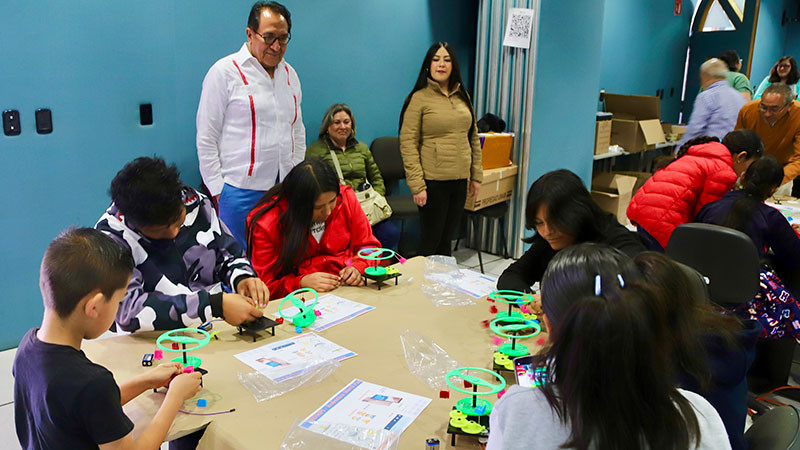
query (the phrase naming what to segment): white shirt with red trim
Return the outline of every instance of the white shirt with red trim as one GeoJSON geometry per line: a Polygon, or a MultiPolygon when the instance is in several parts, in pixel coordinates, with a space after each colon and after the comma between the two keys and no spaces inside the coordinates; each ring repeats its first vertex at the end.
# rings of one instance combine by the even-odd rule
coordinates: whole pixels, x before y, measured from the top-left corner
{"type": "Polygon", "coordinates": [[[282,180],[292,167],[303,160],[305,155],[305,128],[302,121],[301,105],[302,95],[300,81],[294,69],[284,59],[277,65],[272,79],[249,50],[246,41],[239,51],[217,61],[209,70],[204,80],[196,118],[197,132],[196,142],[201,175],[212,196],[219,195],[225,183],[239,188],[265,191],[273,186],[278,175],[282,180]]]}

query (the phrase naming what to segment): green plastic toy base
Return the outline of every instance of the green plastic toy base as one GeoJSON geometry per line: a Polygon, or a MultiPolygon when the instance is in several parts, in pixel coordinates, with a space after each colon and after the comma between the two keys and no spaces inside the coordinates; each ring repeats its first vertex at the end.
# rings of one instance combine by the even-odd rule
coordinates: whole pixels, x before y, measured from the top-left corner
{"type": "Polygon", "coordinates": [[[468,416],[482,416],[490,414],[492,409],[492,405],[489,401],[482,399],[476,399],[476,407],[472,406],[473,399],[469,398],[465,398],[456,402],[456,408],[460,411],[468,416]],[[479,411],[482,414],[478,414],[479,411]],[[483,408],[483,411],[480,409],[483,408]]]}
{"type": "Polygon", "coordinates": [[[193,356],[187,355],[185,364],[182,357],[177,357],[171,360],[171,361],[175,362],[179,362],[185,366],[192,366],[196,368],[201,367],[202,361],[200,358],[193,356]]]}
{"type": "Polygon", "coordinates": [[[512,349],[512,343],[506,343],[498,346],[498,351],[502,353],[511,357],[516,357],[525,356],[529,354],[529,349],[524,345],[520,344],[516,344],[512,349]]]}
{"type": "Polygon", "coordinates": [[[387,274],[387,270],[385,267],[377,266],[371,266],[366,268],[365,268],[364,272],[368,275],[375,277],[378,277],[383,276],[387,274]]]}
{"type": "Polygon", "coordinates": [[[504,311],[500,311],[495,315],[498,319],[511,317],[514,318],[524,318],[522,313],[518,311],[510,311],[512,312],[504,311]]]}
{"type": "Polygon", "coordinates": [[[298,315],[294,316],[292,320],[293,325],[303,328],[306,328],[312,324],[313,324],[317,317],[315,314],[313,309],[308,309],[305,313],[298,315]]]}

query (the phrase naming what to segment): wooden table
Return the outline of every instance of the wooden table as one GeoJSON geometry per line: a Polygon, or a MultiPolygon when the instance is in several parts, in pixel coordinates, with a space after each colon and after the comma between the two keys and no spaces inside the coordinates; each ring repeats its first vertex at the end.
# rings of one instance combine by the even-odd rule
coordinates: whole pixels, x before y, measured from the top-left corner
{"type": "MultiPolygon", "coordinates": [[[[288,324],[277,327],[275,338],[265,331],[255,343],[251,337],[240,337],[234,328],[223,322],[213,323],[220,339],[191,354],[203,359],[202,367],[210,372],[204,376],[204,388],[198,396],[208,400],[207,413],[236,408],[234,413],[212,416],[194,416],[179,413],[167,439],[180,437],[209,424],[198,448],[231,449],[278,448],[294,422],[303,420],[343,387],[355,378],[430,398],[432,402],[402,435],[398,449],[421,449],[427,438],[439,438],[442,449],[449,447],[450,438],[446,433],[448,414],[457,400],[466,396],[450,390],[450,399],[440,399],[438,393],[411,374],[406,364],[400,338],[404,329],[416,331],[439,345],[462,365],[490,368],[493,349],[491,345],[492,333],[480,323],[491,318],[490,304],[483,299],[476,300],[474,306],[454,307],[437,307],[420,291],[426,259],[418,257],[396,266],[402,274],[399,285],[387,285],[378,292],[375,286],[339,288],[332,292],[341,297],[374,306],[373,310],[318,334],[359,354],[344,361],[338,369],[321,383],[303,387],[259,404],[238,380],[237,373],[250,373],[253,369],[236,359],[235,354],[294,336],[296,330],[288,324]]],[[[153,352],[158,332],[148,332],[83,343],[88,358],[112,370],[118,382],[145,371],[141,364],[143,354],[153,352]]],[[[163,389],[157,393],[148,391],[126,405],[125,410],[136,425],[135,433],[143,428],[156,412],[165,395],[163,389]]],[[[458,436],[457,448],[478,448],[477,438],[458,436]]],[[[537,350],[536,337],[524,343],[533,351],[537,350]]],[[[268,313],[277,311],[279,301],[272,301],[267,308],[268,313]]],[[[184,404],[187,409],[201,411],[190,399],[184,404]]],[[[497,397],[484,397],[494,403],[497,397]]]]}

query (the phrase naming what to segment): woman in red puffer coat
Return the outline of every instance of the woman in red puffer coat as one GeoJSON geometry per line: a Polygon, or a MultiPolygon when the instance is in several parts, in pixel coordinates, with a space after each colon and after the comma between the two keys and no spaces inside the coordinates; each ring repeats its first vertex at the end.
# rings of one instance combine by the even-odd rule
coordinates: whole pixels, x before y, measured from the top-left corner
{"type": "Polygon", "coordinates": [[[648,249],[663,252],[673,231],[677,226],[691,222],[703,206],[719,199],[734,186],[735,182],[751,163],[763,155],[764,148],[760,138],[752,130],[737,130],[727,134],[720,143],[717,138],[705,136],[689,140],[678,151],[677,158],[666,167],[656,172],[635,194],[627,210],[628,219],[634,224],[648,249]]]}

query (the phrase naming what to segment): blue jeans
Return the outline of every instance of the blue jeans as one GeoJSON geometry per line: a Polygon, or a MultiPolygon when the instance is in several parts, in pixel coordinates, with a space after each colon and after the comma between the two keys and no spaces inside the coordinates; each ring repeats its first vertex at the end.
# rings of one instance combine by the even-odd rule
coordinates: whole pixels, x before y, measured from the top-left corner
{"type": "Polygon", "coordinates": [[[225,183],[219,198],[218,204],[219,212],[219,217],[243,249],[246,249],[247,241],[245,230],[246,218],[250,212],[264,194],[264,191],[251,190],[238,188],[225,183]]]}

